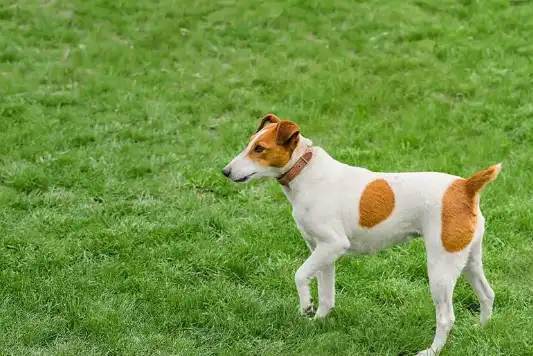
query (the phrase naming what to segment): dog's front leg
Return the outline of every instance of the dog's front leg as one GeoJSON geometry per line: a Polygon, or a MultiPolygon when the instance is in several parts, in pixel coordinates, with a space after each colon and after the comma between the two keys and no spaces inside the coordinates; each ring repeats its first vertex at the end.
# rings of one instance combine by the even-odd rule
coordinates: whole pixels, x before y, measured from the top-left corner
{"type": "Polygon", "coordinates": [[[325,267],[319,272],[317,276],[318,286],[319,306],[315,316],[315,318],[322,318],[326,316],[335,305],[335,265],[334,263],[325,267]]]}
{"type": "Polygon", "coordinates": [[[314,313],[309,284],[311,280],[321,273],[320,280],[324,283],[320,283],[318,288],[322,290],[322,295],[319,290],[319,296],[326,299],[320,301],[321,305],[325,303],[323,307],[319,308],[319,316],[325,316],[332,306],[333,300],[330,295],[334,293],[334,284],[333,267],[336,260],[342,256],[349,247],[349,241],[345,238],[340,238],[333,241],[318,243],[316,247],[310,256],[297,271],[295,275],[295,280],[300,302],[300,312],[304,315],[311,315],[314,313]],[[320,284],[323,284],[321,289],[320,284]]]}

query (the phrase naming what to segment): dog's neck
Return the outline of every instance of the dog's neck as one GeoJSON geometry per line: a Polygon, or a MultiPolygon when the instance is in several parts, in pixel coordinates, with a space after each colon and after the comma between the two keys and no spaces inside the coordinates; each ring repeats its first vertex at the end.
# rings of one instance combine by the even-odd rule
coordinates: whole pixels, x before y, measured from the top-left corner
{"type": "Polygon", "coordinates": [[[281,184],[286,194],[293,195],[300,191],[305,190],[305,187],[312,186],[320,184],[328,173],[318,168],[325,163],[324,160],[333,160],[324,150],[319,147],[313,146],[311,141],[305,138],[298,143],[298,145],[294,151],[291,159],[284,170],[283,174],[287,174],[308,151],[312,151],[312,158],[306,162],[304,167],[286,184],[281,184]]]}
{"type": "MultiPolygon", "coordinates": [[[[282,177],[288,174],[298,162],[308,151],[312,151],[312,141],[300,135],[298,143],[292,154],[290,159],[283,169],[282,174],[278,177],[278,181],[282,177]]],[[[281,183],[285,186],[286,184],[281,183]]]]}
{"type": "Polygon", "coordinates": [[[280,184],[286,186],[295,178],[302,172],[309,163],[313,157],[313,151],[310,147],[306,147],[304,152],[300,156],[293,165],[280,176],[277,179],[280,184]]]}

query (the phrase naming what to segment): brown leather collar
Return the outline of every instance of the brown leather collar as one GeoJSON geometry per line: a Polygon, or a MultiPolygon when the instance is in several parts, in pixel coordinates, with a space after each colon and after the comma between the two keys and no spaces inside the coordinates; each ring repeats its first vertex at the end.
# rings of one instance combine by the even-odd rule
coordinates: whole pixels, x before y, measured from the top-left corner
{"type": "Polygon", "coordinates": [[[304,154],[297,160],[293,167],[286,172],[278,178],[278,182],[283,185],[287,186],[305,167],[313,157],[313,152],[309,147],[304,154]]]}

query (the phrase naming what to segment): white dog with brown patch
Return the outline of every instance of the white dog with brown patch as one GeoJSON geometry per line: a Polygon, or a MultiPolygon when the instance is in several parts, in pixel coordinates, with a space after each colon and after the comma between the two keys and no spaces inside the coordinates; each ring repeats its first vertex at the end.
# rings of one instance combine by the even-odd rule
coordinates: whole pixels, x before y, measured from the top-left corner
{"type": "Polygon", "coordinates": [[[462,271],[480,300],[480,324],[486,323],[492,315],[494,293],[484,275],[482,264],[482,239],[484,231],[484,220],[479,207],[479,193],[488,183],[496,178],[501,168],[501,164],[495,165],[466,179],[444,173],[428,172],[404,173],[382,173],[344,164],[334,159],[323,150],[301,135],[299,127],[291,121],[281,120],[273,114],[268,114],[261,120],[258,130],[250,139],[247,147],[223,169],[224,175],[236,182],[244,182],[265,176],[278,178],[293,208],[293,217],[312,253],[294,275],[299,298],[301,314],[324,318],[335,305],[334,264],[343,254],[367,254],[408,241],[417,236],[423,236],[427,252],[427,264],[430,287],[436,310],[436,332],[432,345],[418,355],[434,355],[442,350],[455,319],[452,302],[453,289],[462,271]],[[309,284],[316,277],[318,281],[319,304],[315,315],[309,284]]]}

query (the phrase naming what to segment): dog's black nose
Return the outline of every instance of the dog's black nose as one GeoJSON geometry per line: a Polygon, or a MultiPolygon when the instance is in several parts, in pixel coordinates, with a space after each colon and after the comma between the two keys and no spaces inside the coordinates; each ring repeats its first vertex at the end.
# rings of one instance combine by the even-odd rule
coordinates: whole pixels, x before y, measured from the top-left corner
{"type": "Polygon", "coordinates": [[[227,177],[229,177],[231,172],[231,170],[227,168],[224,168],[222,171],[223,175],[227,177]]]}

